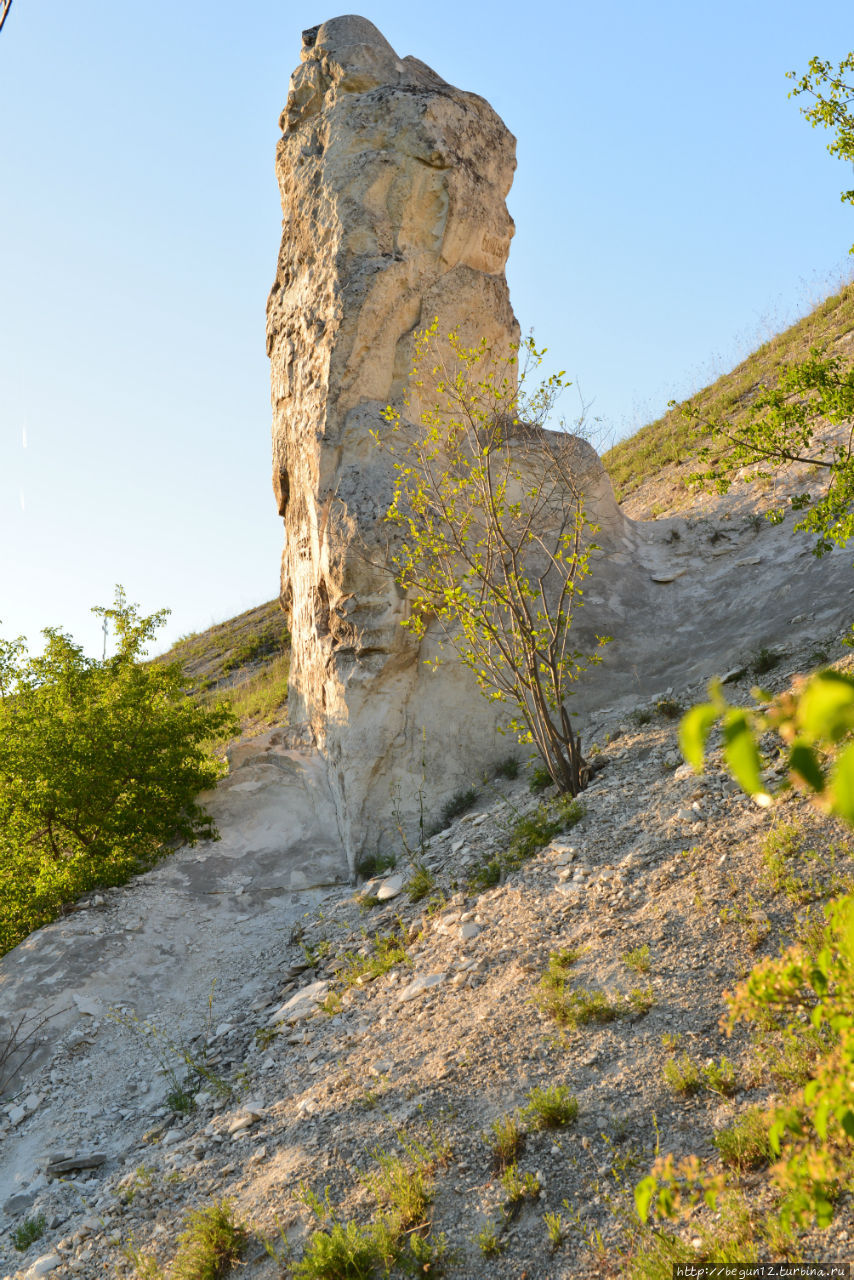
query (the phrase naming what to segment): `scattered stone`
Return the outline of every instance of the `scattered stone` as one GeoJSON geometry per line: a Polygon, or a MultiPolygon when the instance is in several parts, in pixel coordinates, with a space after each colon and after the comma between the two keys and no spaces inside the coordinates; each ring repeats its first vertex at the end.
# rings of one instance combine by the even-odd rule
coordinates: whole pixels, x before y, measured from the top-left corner
{"type": "Polygon", "coordinates": [[[403,875],[399,874],[385,880],[380,886],[376,894],[378,901],[384,901],[392,899],[399,895],[404,885],[404,879],[403,875]]]}

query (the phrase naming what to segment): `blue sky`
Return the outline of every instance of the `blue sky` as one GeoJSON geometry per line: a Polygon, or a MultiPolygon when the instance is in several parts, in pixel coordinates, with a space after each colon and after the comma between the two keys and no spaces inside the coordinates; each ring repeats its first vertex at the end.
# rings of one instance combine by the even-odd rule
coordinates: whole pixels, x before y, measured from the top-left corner
{"type": "MultiPolygon", "coordinates": [[[[281,220],[272,162],[289,76],[299,60],[301,30],[336,14],[311,4],[188,0],[168,6],[16,0],[0,38],[0,534],[0,634],[37,636],[43,625],[59,625],[98,651],[101,635],[88,607],[110,601],[116,581],[147,610],[173,609],[166,640],[210,624],[276,595],[282,532],[270,489],[268,372],[264,349],[264,307],[275,266],[281,220]]],[[[518,138],[518,169],[509,202],[517,227],[508,273],[516,313],[576,381],[592,412],[619,438],[726,368],[824,294],[851,268],[854,218],[838,197],[851,172],[824,152],[828,138],[803,122],[784,75],[816,54],[837,61],[854,46],[849,0],[806,6],[799,0],[720,0],[714,5],[615,2],[553,4],[365,3],[359,11],[376,23],[400,54],[414,53],[453,83],[486,96],[518,138]]]]}

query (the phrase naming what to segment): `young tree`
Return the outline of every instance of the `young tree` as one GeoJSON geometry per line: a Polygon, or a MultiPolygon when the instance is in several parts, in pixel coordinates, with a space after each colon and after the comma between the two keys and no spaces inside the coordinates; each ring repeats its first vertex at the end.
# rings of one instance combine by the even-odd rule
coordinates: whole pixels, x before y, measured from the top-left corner
{"type": "Polygon", "coordinates": [[[514,350],[498,364],[484,342],[467,348],[453,332],[441,351],[435,323],[418,338],[411,398],[434,400],[410,425],[390,406],[385,412],[393,434],[381,442],[395,454],[395,495],[385,518],[401,532],[393,558],[398,584],[408,593],[410,612],[403,625],[421,639],[433,619],[487,697],[513,708],[510,724],[521,740],[535,743],[555,784],[574,796],[587,782],[581,744],[565,705],[573,682],[599,655],[607,637],[598,637],[593,653],[572,648],[570,638],[574,610],[581,606],[595,527],[586,520],[579,482],[581,444],[576,437],[544,429],[555,400],[567,382],[558,373],[531,390],[531,378],[544,356],[531,341],[514,350]]]}
{"type": "Polygon", "coordinates": [[[197,793],[212,786],[224,770],[208,745],[235,724],[229,709],[204,707],[185,695],[181,665],[139,660],[169,611],[142,618],[118,588],[114,607],[93,610],[113,624],[117,647],[115,655],[102,661],[88,658],[69,636],[54,628],[46,629],[43,654],[27,657],[22,641],[0,642],[0,951],[7,950],[34,928],[53,918],[64,903],[93,887],[120,883],[162,857],[173,843],[215,837],[214,823],[196,802],[197,793]]]}
{"type": "MultiPolygon", "coordinates": [[[[798,493],[791,498],[792,510],[806,513],[794,528],[816,534],[815,554],[821,556],[835,545],[844,546],[854,533],[854,455],[854,368],[846,368],[838,357],[828,355],[826,348],[814,347],[806,359],[785,365],[774,388],[762,387],[740,421],[721,416],[707,419],[690,400],[683,407],[683,414],[712,439],[698,454],[703,466],[691,479],[725,494],[737,473],[745,464],[758,466],[757,478],[774,478],[784,465],[801,462],[827,473],[828,484],[823,494],[798,493]],[[828,438],[823,431],[826,427],[837,428],[828,438]]],[[[795,71],[787,75],[796,82],[790,96],[809,95],[815,102],[801,111],[812,127],[820,126],[835,131],[827,151],[843,160],[854,161],[854,51],[833,68],[832,63],[812,58],[807,73],[797,79],[795,71]]],[[[854,204],[854,189],[842,191],[842,201],[854,204]]],[[[777,523],[783,514],[779,509],[769,515],[777,523]]]]}

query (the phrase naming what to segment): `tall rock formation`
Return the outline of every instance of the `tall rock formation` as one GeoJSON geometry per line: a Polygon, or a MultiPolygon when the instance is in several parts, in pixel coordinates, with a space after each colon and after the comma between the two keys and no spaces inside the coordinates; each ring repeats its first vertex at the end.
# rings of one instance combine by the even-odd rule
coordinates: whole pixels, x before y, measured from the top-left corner
{"type": "Polygon", "coordinates": [[[376,28],[364,18],[345,15],[303,33],[302,62],[292,77],[275,161],[284,217],[277,275],[268,302],[267,346],[271,362],[275,494],[286,527],[280,593],[290,617],[293,642],[290,723],[309,725],[327,764],[342,837],[350,859],[389,843],[400,820],[410,831],[422,805],[434,815],[448,795],[510,749],[497,730],[496,710],[482,698],[469,675],[451,662],[435,676],[423,664],[424,652],[400,626],[408,607],[387,566],[388,527],[382,522],[394,488],[392,462],[374,440],[389,431],[381,413],[387,404],[402,405],[417,332],[438,318],[440,334],[456,329],[464,341],[485,340],[502,352],[519,336],[503,273],[514,228],[505,204],[515,165],[515,140],[486,100],[453,87],[415,57],[400,58],[376,28]]]}

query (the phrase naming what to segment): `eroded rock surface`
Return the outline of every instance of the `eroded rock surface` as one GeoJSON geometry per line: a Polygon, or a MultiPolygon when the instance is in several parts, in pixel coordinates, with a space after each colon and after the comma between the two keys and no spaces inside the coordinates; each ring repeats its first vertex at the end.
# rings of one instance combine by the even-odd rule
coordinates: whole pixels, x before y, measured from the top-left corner
{"type": "MultiPolygon", "coordinates": [[[[506,352],[519,335],[503,273],[514,228],[505,204],[515,165],[515,140],[487,101],[453,87],[415,57],[400,58],[370,21],[353,16],[336,18],[303,34],[302,63],[292,77],[276,161],[284,218],[278,269],[268,306],[268,347],[272,368],[274,487],[286,528],[281,587],[293,634],[290,723],[309,723],[329,769],[342,837],[350,858],[387,842],[395,828],[394,807],[406,826],[415,822],[422,777],[430,777],[429,813],[477,769],[508,753],[494,707],[483,700],[469,675],[449,662],[435,678],[423,667],[424,652],[400,626],[407,606],[388,569],[388,526],[382,522],[392,494],[392,460],[374,442],[389,430],[381,414],[387,403],[401,405],[412,363],[415,334],[437,318],[440,335],[456,329],[464,342],[485,338],[495,353],[506,352]]],[[[591,462],[613,523],[623,522],[594,454],[591,462]]]]}

